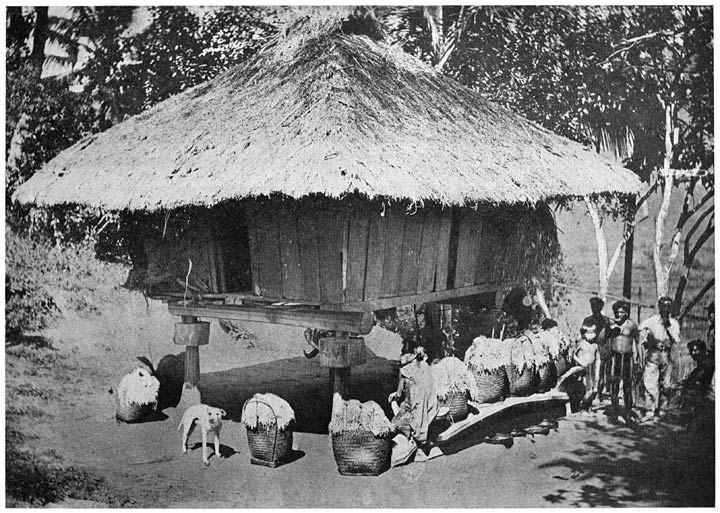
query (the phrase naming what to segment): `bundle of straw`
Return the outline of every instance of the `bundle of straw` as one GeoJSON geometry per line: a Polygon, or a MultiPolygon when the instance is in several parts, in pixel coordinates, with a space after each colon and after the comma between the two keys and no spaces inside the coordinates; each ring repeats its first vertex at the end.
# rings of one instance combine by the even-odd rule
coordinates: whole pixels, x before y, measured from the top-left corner
{"type": "Polygon", "coordinates": [[[296,418],[293,410],[289,403],[277,395],[270,393],[261,394],[257,392],[246,404],[242,411],[241,422],[251,429],[258,429],[260,426],[267,430],[275,426],[281,431],[287,429],[291,422],[296,418]]]}
{"type": "Polygon", "coordinates": [[[524,368],[532,369],[535,364],[535,354],[532,342],[529,337],[522,335],[520,337],[513,339],[509,339],[504,342],[509,345],[510,361],[522,374],[524,368]]]}
{"type": "Polygon", "coordinates": [[[552,359],[549,349],[545,343],[543,332],[527,334],[532,346],[534,355],[533,359],[533,363],[536,368],[543,367],[550,364],[552,359]]]}
{"type": "Polygon", "coordinates": [[[160,385],[159,381],[144,367],[138,367],[123,377],[118,386],[118,401],[121,406],[137,405],[140,406],[146,405],[154,407],[157,402],[157,398],[160,385]]]}
{"type": "Polygon", "coordinates": [[[509,346],[509,341],[504,341],[500,339],[479,336],[474,339],[472,344],[466,352],[464,361],[468,369],[480,371],[492,372],[500,370],[508,361],[509,356],[508,352],[509,346]]]}
{"type": "Polygon", "coordinates": [[[458,393],[463,394],[467,392],[472,399],[476,398],[478,394],[476,382],[474,377],[463,362],[454,356],[449,356],[442,359],[430,367],[433,380],[435,393],[439,399],[444,400],[450,395],[454,393],[458,393]]]}
{"type": "Polygon", "coordinates": [[[543,344],[547,349],[550,355],[553,359],[557,359],[562,354],[566,353],[569,347],[570,342],[558,328],[559,327],[554,327],[548,330],[541,330],[538,334],[543,344]]]}
{"type": "Polygon", "coordinates": [[[328,428],[330,434],[335,435],[350,431],[371,431],[375,437],[385,437],[390,435],[393,431],[393,425],[387,418],[381,407],[375,401],[368,401],[362,404],[357,400],[348,400],[334,406],[331,421],[328,428]]]}

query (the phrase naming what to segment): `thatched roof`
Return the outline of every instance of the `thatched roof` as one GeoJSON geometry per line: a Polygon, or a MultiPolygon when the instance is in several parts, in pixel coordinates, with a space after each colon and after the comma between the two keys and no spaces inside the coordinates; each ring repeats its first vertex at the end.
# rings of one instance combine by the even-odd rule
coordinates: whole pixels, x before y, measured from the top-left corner
{"type": "Polygon", "coordinates": [[[281,193],[294,199],[317,193],[338,198],[350,194],[457,205],[483,203],[536,203],[552,199],[597,194],[638,192],[639,183],[634,175],[579,144],[560,137],[488,101],[478,94],[385,42],[352,32],[337,14],[322,18],[302,17],[247,63],[171,98],[99,134],[85,138],[52,160],[15,193],[15,200],[40,204],[78,203],[112,209],[152,210],[190,205],[212,205],[224,200],[281,193]]]}

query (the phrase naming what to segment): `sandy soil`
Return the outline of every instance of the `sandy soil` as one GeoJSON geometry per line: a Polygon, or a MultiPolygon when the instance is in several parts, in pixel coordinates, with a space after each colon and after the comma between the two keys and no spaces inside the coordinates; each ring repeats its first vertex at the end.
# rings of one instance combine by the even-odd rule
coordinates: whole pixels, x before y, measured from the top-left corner
{"type": "MultiPolygon", "coordinates": [[[[198,446],[183,456],[178,428],[180,411],[168,407],[157,421],[132,425],[116,423],[114,397],[109,392],[134,365],[134,356],[145,355],[156,363],[163,355],[180,353],[183,348],[171,344],[173,318],[159,301],[146,304],[139,295],[122,292],[114,304],[105,305],[102,315],[84,318],[68,316],[40,334],[67,356],[61,371],[67,373],[61,397],[51,404],[52,417],[40,418],[30,431],[37,436],[36,450],[52,450],[69,464],[79,465],[104,478],[108,485],[132,497],[129,507],[472,507],[665,506],[714,505],[714,424],[695,422],[688,430],[664,423],[632,429],[608,424],[602,406],[590,417],[563,418],[564,408],[513,412],[444,446],[445,457],[392,469],[378,477],[348,477],[338,474],[326,429],[330,407],[328,370],[303,357],[301,329],[261,324],[247,324],[248,335],[238,340],[224,334],[214,321],[209,345],[201,348],[201,391],[204,402],[227,409],[220,457],[212,456],[209,467],[203,466],[198,446]],[[251,465],[244,427],[239,421],[242,405],[253,393],[270,391],[283,396],[295,407],[298,428],[294,438],[295,460],[275,469],[251,465]],[[545,436],[518,438],[510,449],[482,442],[484,435],[530,425],[548,416],[559,419],[558,429],[545,436]]],[[[353,371],[353,395],[362,400],[374,399],[382,405],[395,384],[399,338],[377,327],[365,340],[370,352],[368,362],[353,371]]],[[[65,501],[62,507],[91,507],[94,503],[65,501]]],[[[12,376],[22,375],[22,369],[13,369],[12,376]]]]}

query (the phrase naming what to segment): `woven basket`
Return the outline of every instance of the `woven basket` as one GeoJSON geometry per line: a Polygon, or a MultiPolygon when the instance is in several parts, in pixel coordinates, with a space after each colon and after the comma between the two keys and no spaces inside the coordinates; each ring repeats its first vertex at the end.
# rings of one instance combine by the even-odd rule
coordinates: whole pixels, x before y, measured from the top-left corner
{"type": "Polygon", "coordinates": [[[520,373],[517,367],[514,363],[510,363],[505,366],[508,379],[509,391],[509,395],[514,396],[526,396],[532,394],[532,387],[533,369],[528,367],[524,367],[524,371],[520,373]]]}
{"type": "MultiPolygon", "coordinates": [[[[257,423],[257,428],[246,427],[247,436],[251,457],[251,464],[266,466],[274,468],[281,464],[289,458],[292,453],[293,435],[292,424],[283,430],[278,429],[277,424],[275,423],[269,426],[263,426],[257,423]]],[[[258,401],[268,407],[276,418],[277,418],[271,405],[256,398],[253,398],[245,402],[243,409],[243,417],[244,411],[250,401],[258,401]]]]}
{"type": "Polygon", "coordinates": [[[482,403],[491,403],[503,400],[507,392],[507,374],[504,366],[496,370],[492,371],[487,371],[482,369],[470,368],[476,382],[478,393],[476,401],[482,403]]]}
{"type": "Polygon", "coordinates": [[[143,421],[155,412],[156,407],[156,403],[146,404],[141,405],[132,403],[126,404],[122,404],[118,401],[116,405],[116,420],[128,423],[138,423],[143,421]]]}
{"type": "Polygon", "coordinates": [[[468,416],[468,402],[466,393],[452,392],[444,399],[438,399],[438,406],[443,407],[449,407],[449,415],[452,421],[455,422],[463,420],[468,416]]]}
{"type": "Polygon", "coordinates": [[[546,391],[551,389],[555,384],[557,377],[555,366],[552,360],[551,360],[541,366],[535,368],[538,375],[538,389],[541,391],[546,391]]]}
{"type": "Polygon", "coordinates": [[[391,461],[391,450],[392,442],[390,437],[382,438],[375,437],[371,431],[367,430],[354,430],[332,435],[333,453],[340,475],[357,476],[376,476],[389,469],[391,461]]]}

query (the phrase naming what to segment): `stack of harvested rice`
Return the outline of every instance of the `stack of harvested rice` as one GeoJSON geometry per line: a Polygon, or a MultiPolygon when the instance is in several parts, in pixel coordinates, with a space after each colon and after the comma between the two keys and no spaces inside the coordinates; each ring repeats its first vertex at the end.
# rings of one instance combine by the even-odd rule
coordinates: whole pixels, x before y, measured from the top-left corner
{"type": "Polygon", "coordinates": [[[449,356],[442,359],[430,367],[433,379],[435,392],[439,400],[445,400],[452,394],[469,394],[470,398],[475,399],[478,393],[476,383],[473,375],[462,361],[453,356],[449,356]]]}
{"type": "Polygon", "coordinates": [[[509,344],[510,352],[510,361],[506,366],[510,395],[520,396],[529,395],[532,391],[532,378],[534,374],[536,356],[534,351],[532,342],[529,337],[522,335],[519,337],[505,341],[509,344]]]}
{"type": "Polygon", "coordinates": [[[554,386],[555,370],[555,365],[549,349],[543,340],[546,338],[543,331],[536,333],[532,333],[528,335],[531,341],[535,355],[534,362],[535,370],[538,376],[538,388],[542,391],[546,391],[554,386]]]}
{"type": "Polygon", "coordinates": [[[287,429],[290,424],[294,421],[295,415],[293,410],[289,403],[277,395],[270,393],[261,394],[257,393],[247,402],[242,412],[241,421],[246,427],[254,430],[261,428],[268,430],[275,426],[281,431],[287,429]]]}
{"type": "Polygon", "coordinates": [[[472,344],[466,352],[464,360],[466,365],[469,369],[483,370],[489,372],[496,371],[502,369],[508,361],[508,353],[509,343],[500,339],[481,336],[474,339],[472,344]]]}
{"type": "Polygon", "coordinates": [[[539,334],[544,346],[548,349],[549,354],[555,364],[558,376],[563,374],[567,368],[567,360],[570,347],[570,340],[560,331],[558,327],[553,327],[547,330],[541,330],[539,334]]]}
{"type": "Polygon", "coordinates": [[[387,418],[381,407],[375,401],[368,401],[362,404],[357,400],[344,401],[340,404],[333,408],[331,421],[328,427],[330,434],[341,434],[345,432],[358,431],[371,431],[375,437],[385,437],[390,435],[393,431],[393,425],[387,418]]]}
{"type": "Polygon", "coordinates": [[[120,420],[127,422],[138,422],[151,411],[154,411],[157,405],[158,392],[160,385],[158,381],[146,367],[137,367],[123,377],[118,386],[117,391],[117,402],[116,417],[120,420]]]}
{"type": "Polygon", "coordinates": [[[465,364],[475,378],[476,386],[476,395],[472,397],[479,402],[494,402],[504,399],[506,384],[506,375],[505,366],[509,361],[509,343],[500,339],[478,336],[465,353],[465,364]]]}

